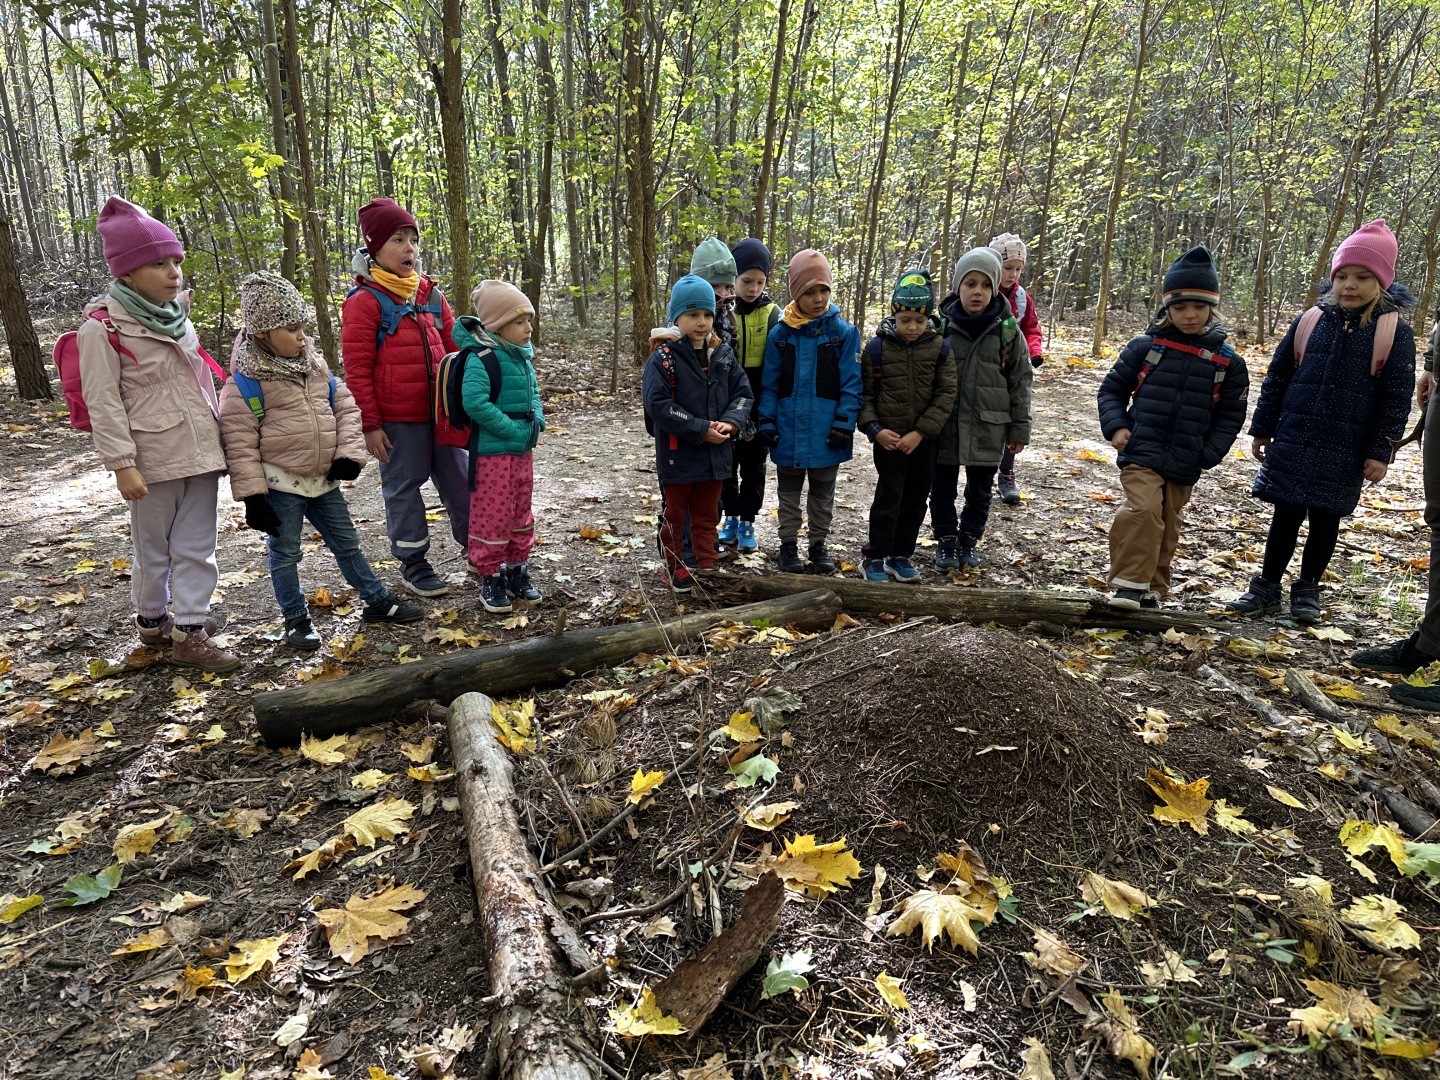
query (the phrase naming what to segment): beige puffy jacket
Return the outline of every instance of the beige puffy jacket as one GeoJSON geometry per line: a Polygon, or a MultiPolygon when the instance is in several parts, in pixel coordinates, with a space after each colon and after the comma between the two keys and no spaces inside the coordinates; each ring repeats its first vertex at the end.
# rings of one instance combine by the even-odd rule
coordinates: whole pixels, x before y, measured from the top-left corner
{"type": "Polygon", "coordinates": [[[188,324],[185,336],[177,341],[141,325],[120,302],[104,296],[89,304],[77,337],[83,394],[90,415],[94,445],[108,471],[135,467],[149,484],[225,470],[226,464],[216,418],[217,406],[213,375],[199,354],[199,342],[194,327],[188,324]],[[87,317],[91,311],[105,309],[121,343],[135,358],[117,353],[102,322],[87,317]]]}
{"type": "Polygon", "coordinates": [[[344,381],[336,379],[332,410],[329,387],[330,372],[318,357],[312,355],[310,372],[303,381],[258,379],[264,398],[264,422],[258,420],[232,380],[226,382],[220,396],[220,422],[225,441],[225,455],[230,467],[232,496],[237,500],[269,491],[263,465],[273,465],[299,477],[324,478],[335,458],[346,458],[364,465],[368,459],[359,409],[344,381]]]}

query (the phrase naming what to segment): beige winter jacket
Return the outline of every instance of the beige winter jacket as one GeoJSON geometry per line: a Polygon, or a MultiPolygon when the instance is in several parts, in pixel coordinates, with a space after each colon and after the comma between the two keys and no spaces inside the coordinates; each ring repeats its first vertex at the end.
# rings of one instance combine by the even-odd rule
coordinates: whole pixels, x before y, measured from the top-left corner
{"type": "Polygon", "coordinates": [[[334,458],[347,458],[363,465],[368,460],[358,405],[343,381],[336,379],[333,410],[330,404],[329,371],[320,358],[312,356],[310,372],[304,380],[258,380],[263,392],[264,419],[260,421],[240,393],[233,380],[227,381],[220,395],[221,422],[233,496],[237,501],[253,495],[264,494],[273,486],[318,495],[336,485],[322,483],[334,458]],[[298,486],[289,481],[293,476],[322,482],[314,487],[298,486]]]}
{"type": "Polygon", "coordinates": [[[121,303],[104,296],[88,305],[85,313],[105,308],[122,344],[135,359],[115,352],[104,324],[87,317],[79,329],[77,339],[83,394],[90,416],[95,447],[108,471],[136,467],[148,484],[225,470],[226,465],[217,420],[218,405],[212,373],[199,354],[199,340],[192,325],[179,341],[142,326],[121,303]]]}

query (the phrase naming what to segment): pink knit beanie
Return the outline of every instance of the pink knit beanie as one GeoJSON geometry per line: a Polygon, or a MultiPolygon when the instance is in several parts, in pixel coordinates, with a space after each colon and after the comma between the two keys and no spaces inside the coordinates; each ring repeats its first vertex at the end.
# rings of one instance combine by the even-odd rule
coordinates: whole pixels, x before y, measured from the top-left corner
{"type": "Polygon", "coordinates": [[[827,259],[820,251],[813,249],[804,249],[793,256],[788,265],[786,286],[789,297],[793,301],[804,295],[809,289],[818,284],[833,286],[832,271],[827,259]]]}
{"type": "Polygon", "coordinates": [[[1341,267],[1349,265],[1360,266],[1374,274],[1383,289],[1388,289],[1394,281],[1398,249],[1396,238],[1383,219],[1376,219],[1364,225],[1345,239],[1337,249],[1332,260],[1332,278],[1341,267]]]}
{"type": "Polygon", "coordinates": [[[111,276],[118,279],[149,263],[173,256],[184,258],[184,248],[174,232],[163,223],[152,217],[142,208],[118,196],[112,196],[98,214],[97,231],[102,240],[103,252],[111,276]]]}
{"type": "Polygon", "coordinates": [[[471,301],[476,315],[487,331],[497,333],[504,326],[523,315],[535,316],[535,310],[530,301],[520,289],[505,280],[488,279],[481,282],[471,293],[471,301]]]}
{"type": "Polygon", "coordinates": [[[360,209],[358,213],[358,221],[365,247],[372,259],[397,231],[406,227],[418,230],[417,221],[410,212],[388,197],[377,197],[360,209]]]}

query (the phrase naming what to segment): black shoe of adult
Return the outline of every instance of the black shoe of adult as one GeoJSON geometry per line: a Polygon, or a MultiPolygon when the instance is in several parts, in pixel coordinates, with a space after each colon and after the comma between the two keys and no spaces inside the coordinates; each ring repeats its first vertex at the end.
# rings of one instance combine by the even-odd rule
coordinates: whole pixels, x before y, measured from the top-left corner
{"type": "Polygon", "coordinates": [[[1433,713],[1440,714],[1440,685],[1424,687],[1418,687],[1402,682],[1391,686],[1389,692],[1392,699],[1401,704],[1433,713]]]}
{"type": "Polygon", "coordinates": [[[1417,645],[1419,635],[1418,630],[1408,638],[1382,647],[1358,650],[1348,660],[1354,666],[1378,672],[1408,675],[1440,658],[1431,656],[1421,651],[1417,645]]]}

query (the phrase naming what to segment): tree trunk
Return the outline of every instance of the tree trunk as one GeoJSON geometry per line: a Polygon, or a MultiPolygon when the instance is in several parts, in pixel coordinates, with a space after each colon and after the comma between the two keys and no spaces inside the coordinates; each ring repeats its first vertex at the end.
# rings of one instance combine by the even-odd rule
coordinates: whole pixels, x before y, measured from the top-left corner
{"type": "Polygon", "coordinates": [[[521,185],[522,161],[514,118],[514,105],[509,70],[509,56],[507,47],[502,37],[502,12],[500,0],[486,0],[489,14],[489,32],[497,96],[497,105],[501,126],[503,156],[510,215],[514,257],[523,259],[526,251],[526,226],[521,185]]]}
{"type": "Polygon", "coordinates": [[[535,0],[537,34],[534,39],[539,88],[542,99],[543,126],[540,138],[539,162],[535,182],[535,224],[523,266],[522,288],[538,313],[545,270],[545,257],[553,213],[552,197],[554,148],[557,135],[557,109],[558,89],[549,44],[549,0],[535,0]]]}
{"type": "Polygon", "coordinates": [[[566,219],[572,303],[575,317],[582,331],[589,328],[587,267],[579,185],[574,164],[576,127],[573,42],[571,0],[565,0],[563,89],[565,104],[565,114],[561,161],[565,192],[566,219]]]}
{"type": "Polygon", "coordinates": [[[274,154],[287,160],[276,169],[280,205],[277,214],[282,230],[281,275],[293,282],[298,270],[299,238],[299,222],[296,214],[294,185],[292,176],[280,55],[273,0],[261,0],[260,8],[263,39],[261,43],[267,82],[266,91],[268,99],[274,154]]]}
{"type": "Polygon", "coordinates": [[[448,728],[479,916],[485,942],[490,993],[499,1003],[489,1023],[490,1052],[503,1080],[599,1080],[599,1057],[585,1033],[586,1007],[572,991],[571,977],[586,969],[566,970],[568,955],[551,928],[569,928],[545,886],[536,860],[522,830],[516,809],[520,804],[508,755],[495,736],[491,713],[493,700],[481,693],[468,693],[455,700],[449,709],[448,728]]]}
{"type": "Polygon", "coordinates": [[[765,236],[770,181],[776,155],[775,141],[777,128],[777,112],[785,46],[785,40],[791,0],[779,0],[775,44],[771,60],[770,82],[765,121],[763,149],[750,226],[750,235],[760,239],[765,236]]]}
{"type": "Polygon", "coordinates": [[[431,75],[438,95],[441,121],[441,136],[446,167],[445,197],[451,262],[450,288],[457,305],[467,302],[472,289],[469,207],[468,158],[464,119],[462,38],[463,28],[461,0],[442,0],[442,62],[437,72],[432,65],[431,75]]]}
{"type": "Polygon", "coordinates": [[[15,372],[19,398],[26,400],[50,400],[53,396],[48,372],[25,296],[15,256],[13,224],[0,207],[0,320],[4,329],[12,366],[15,372]]]}
{"type": "MultiPolygon", "coordinates": [[[[133,29],[136,53],[136,65],[149,81],[154,82],[151,63],[152,57],[148,24],[148,0],[137,0],[134,9],[133,29]]],[[[147,141],[141,147],[150,178],[158,183],[163,178],[163,162],[158,148],[147,141]]],[[[152,216],[163,221],[165,217],[165,206],[157,197],[149,208],[152,216]]]]}
{"type": "Polygon", "coordinates": [[[655,290],[656,246],[654,197],[654,108],[648,99],[647,59],[650,52],[647,43],[647,15],[641,0],[623,0],[622,54],[624,58],[622,77],[622,98],[624,105],[625,162],[627,201],[627,237],[631,278],[632,348],[636,363],[640,362],[648,355],[649,329],[656,310],[655,290]]]}
{"type": "Polygon", "coordinates": [[[952,66],[954,77],[952,101],[952,120],[948,134],[949,150],[939,241],[939,266],[935,268],[940,296],[945,296],[954,285],[949,281],[954,261],[952,239],[954,194],[955,190],[954,175],[959,158],[961,122],[964,115],[964,93],[973,23],[967,19],[957,61],[952,66]]]}
{"type": "Polygon", "coordinates": [[[449,654],[419,664],[398,666],[334,680],[310,683],[255,695],[251,702],[262,735],[269,745],[294,745],[304,733],[327,735],[366,726],[415,701],[431,698],[446,700],[477,688],[496,693],[550,684],[599,667],[619,663],[643,652],[664,651],[722,622],[746,623],[760,618],[781,626],[797,621],[808,626],[828,626],[840,609],[840,602],[832,592],[811,589],[810,594],[682,615],[657,623],[625,623],[449,654]]]}
{"type": "Polygon", "coordinates": [[[30,240],[33,257],[38,261],[44,258],[44,250],[39,231],[36,210],[33,201],[30,178],[27,171],[5,79],[0,76],[0,106],[5,126],[6,140],[10,148],[15,176],[20,197],[20,202],[30,240]]]}

